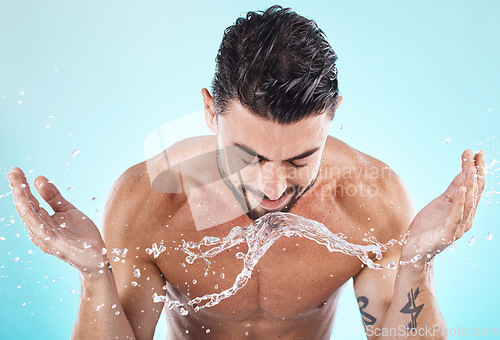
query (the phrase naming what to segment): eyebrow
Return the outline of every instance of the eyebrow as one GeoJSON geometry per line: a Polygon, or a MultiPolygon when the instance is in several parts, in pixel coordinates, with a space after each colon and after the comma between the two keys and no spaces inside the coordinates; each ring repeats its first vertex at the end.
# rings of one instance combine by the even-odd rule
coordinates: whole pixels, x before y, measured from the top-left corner
{"type": "MultiPolygon", "coordinates": [[[[264,161],[270,161],[267,158],[257,153],[252,149],[238,143],[233,144],[243,151],[252,156],[257,157],[261,160],[264,161]]],[[[286,160],[284,161],[292,162],[296,160],[302,159],[307,157],[313,154],[319,150],[321,148],[317,147],[316,147],[303,153],[299,155],[293,157],[286,160]]]]}

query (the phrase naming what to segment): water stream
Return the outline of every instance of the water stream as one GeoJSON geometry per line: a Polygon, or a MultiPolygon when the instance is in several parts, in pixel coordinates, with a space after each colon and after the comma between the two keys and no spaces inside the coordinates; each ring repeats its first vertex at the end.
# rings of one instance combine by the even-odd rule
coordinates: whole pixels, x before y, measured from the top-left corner
{"type": "MultiPolygon", "coordinates": [[[[377,241],[373,236],[363,240],[370,244],[364,245],[352,244],[345,240],[346,236],[341,233],[337,234],[333,233],[320,223],[294,214],[277,212],[267,214],[245,227],[234,227],[225,238],[206,236],[199,242],[184,242],[182,249],[187,254],[186,263],[192,264],[198,259],[203,259],[208,265],[212,262],[208,259],[216,256],[220,253],[237,245],[244,243],[248,245],[247,253],[238,252],[235,257],[243,260],[243,268],[236,278],[231,287],[219,293],[208,294],[193,299],[187,303],[195,307],[195,311],[218,304],[222,300],[228,298],[236,293],[247,284],[257,263],[272,245],[281,237],[292,237],[297,236],[307,238],[327,247],[330,252],[338,252],[359,258],[363,264],[372,269],[395,268],[396,264],[392,262],[384,266],[374,262],[369,256],[370,252],[374,254],[377,261],[381,259],[383,253],[396,243],[403,244],[406,240],[406,236],[400,241],[393,239],[384,244],[377,241]],[[205,251],[200,250],[202,246],[211,248],[205,251]]],[[[154,302],[167,302],[169,308],[181,307],[182,303],[175,301],[168,301],[166,296],[161,296],[154,294],[154,302]]]]}

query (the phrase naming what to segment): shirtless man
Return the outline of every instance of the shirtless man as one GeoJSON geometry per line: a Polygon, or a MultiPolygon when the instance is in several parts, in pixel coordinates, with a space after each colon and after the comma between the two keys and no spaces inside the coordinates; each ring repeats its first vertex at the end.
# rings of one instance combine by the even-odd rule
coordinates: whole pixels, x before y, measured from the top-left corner
{"type": "Polygon", "coordinates": [[[214,97],[206,89],[202,90],[206,122],[215,135],[182,140],[154,158],[130,168],[117,180],[108,197],[103,218],[103,238],[94,223],[63,198],[55,186],[44,177],[36,177],[34,184],[41,196],[56,213],[49,215],[32,194],[22,170],[15,168],[8,174],[17,210],[28,229],[33,242],[43,250],[73,265],[81,274],[81,302],[73,336],[79,339],[151,339],[164,304],[152,297],[165,296],[184,305],[167,311],[169,339],[189,338],[194,339],[329,339],[340,291],[349,278],[354,278],[354,287],[368,338],[420,335],[438,339],[445,324],[437,306],[432,280],[433,257],[470,229],[484,184],[484,153],[467,150],[462,154],[462,169],[445,192],[415,215],[411,199],[401,180],[383,163],[328,135],[331,120],[342,100],[337,87],[336,56],[316,24],[289,10],[274,7],[264,12],[251,12],[226,31],[217,58],[217,67],[212,89],[214,97]],[[271,246],[257,264],[247,284],[235,294],[214,306],[196,310],[203,303],[190,305],[191,299],[230,288],[243,267],[235,255],[248,250],[244,243],[224,251],[210,259],[211,265],[200,259],[186,265],[186,254],[182,249],[183,242],[198,242],[205,236],[224,238],[235,226],[246,226],[256,219],[272,212],[289,212],[324,224],[329,231],[346,235],[346,241],[355,244],[369,244],[364,239],[373,236],[380,242],[399,240],[409,231],[409,237],[403,245],[396,243],[378,260],[370,253],[374,262],[391,268],[376,270],[365,267],[358,257],[329,251],[326,247],[306,238],[282,237],[271,246]]]}

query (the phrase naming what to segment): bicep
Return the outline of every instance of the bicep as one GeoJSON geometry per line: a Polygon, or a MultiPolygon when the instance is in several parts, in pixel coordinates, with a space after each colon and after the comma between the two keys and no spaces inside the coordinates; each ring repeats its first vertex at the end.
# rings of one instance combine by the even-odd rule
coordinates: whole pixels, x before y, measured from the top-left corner
{"type": "Polygon", "coordinates": [[[141,191],[137,189],[137,184],[131,176],[122,176],[115,185],[108,198],[103,215],[103,236],[106,244],[107,254],[112,270],[120,301],[137,339],[153,339],[155,328],[163,307],[164,302],[155,302],[153,298],[155,294],[159,296],[164,295],[165,280],[160,270],[146,251],[143,238],[147,233],[147,223],[136,218],[145,211],[144,198],[134,193],[141,191]]]}
{"type": "MultiPolygon", "coordinates": [[[[128,251],[126,257],[116,256],[116,262],[111,259],[112,268],[121,304],[136,336],[139,339],[152,339],[158,321],[164,304],[162,301],[156,303],[154,297],[165,295],[163,288],[165,284],[165,280],[160,270],[152,261],[143,259],[136,253],[144,249],[136,249],[136,251],[128,251]]],[[[120,249],[114,248],[117,253],[120,249]]],[[[107,251],[113,251],[113,247],[107,251]]],[[[111,255],[112,258],[117,255],[111,255]]]]}

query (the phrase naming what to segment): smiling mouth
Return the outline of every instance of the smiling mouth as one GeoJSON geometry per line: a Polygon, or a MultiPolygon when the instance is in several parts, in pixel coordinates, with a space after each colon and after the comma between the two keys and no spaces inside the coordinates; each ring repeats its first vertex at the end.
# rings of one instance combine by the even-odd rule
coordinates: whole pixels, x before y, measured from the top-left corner
{"type": "Polygon", "coordinates": [[[289,201],[290,197],[290,195],[285,191],[280,198],[276,200],[272,200],[267,197],[267,196],[262,194],[260,195],[256,194],[254,191],[247,191],[248,193],[252,195],[254,200],[259,204],[259,206],[267,210],[276,210],[281,208],[289,201]]]}

